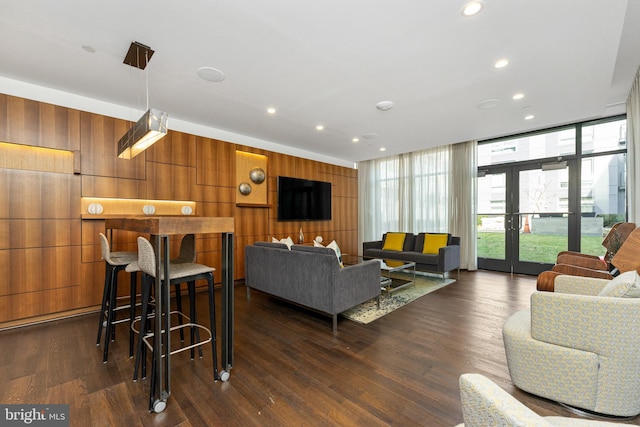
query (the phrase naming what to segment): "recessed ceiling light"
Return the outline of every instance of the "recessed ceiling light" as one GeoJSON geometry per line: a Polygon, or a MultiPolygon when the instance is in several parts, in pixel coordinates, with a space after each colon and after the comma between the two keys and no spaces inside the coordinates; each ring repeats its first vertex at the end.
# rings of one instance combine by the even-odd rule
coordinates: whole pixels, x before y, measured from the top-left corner
{"type": "Polygon", "coordinates": [[[267,109],[267,113],[271,114],[275,114],[276,113],[276,109],[272,107],[270,107],[267,109]]]}
{"type": "Polygon", "coordinates": [[[359,138],[355,137],[352,139],[353,144],[354,143],[358,143],[359,142],[359,138]]]}
{"type": "Polygon", "coordinates": [[[484,110],[494,108],[498,106],[501,102],[501,100],[499,99],[489,99],[481,101],[477,105],[476,103],[476,108],[484,110]]]}
{"type": "Polygon", "coordinates": [[[522,93],[517,93],[512,96],[513,101],[514,100],[520,100],[524,98],[524,94],[522,93]]]}
{"type": "Polygon", "coordinates": [[[317,125],[316,128],[316,130],[321,131],[325,128],[324,127],[323,125],[317,125]]]}
{"type": "Polygon", "coordinates": [[[386,151],[386,148],[385,147],[382,147],[378,150],[382,152],[386,151]]]}
{"type": "Polygon", "coordinates": [[[526,120],[531,120],[535,118],[535,116],[531,114],[528,115],[523,118],[526,120]]]}
{"type": "Polygon", "coordinates": [[[214,82],[222,82],[226,77],[222,71],[212,67],[201,67],[197,69],[197,73],[199,77],[207,81],[214,82]]]}
{"type": "Polygon", "coordinates": [[[360,136],[364,139],[373,139],[377,137],[377,134],[375,133],[367,133],[360,136]]]}
{"type": "Polygon", "coordinates": [[[84,50],[87,52],[91,53],[95,53],[96,51],[97,50],[93,47],[89,45],[83,45],[82,48],[84,50]]]}
{"type": "Polygon", "coordinates": [[[472,16],[478,13],[482,10],[483,6],[483,3],[479,1],[471,1],[464,6],[462,10],[462,15],[466,17],[472,16]]]}
{"type": "Polygon", "coordinates": [[[506,59],[499,59],[494,65],[494,67],[498,69],[506,67],[509,63],[510,62],[506,59]]]}
{"type": "Polygon", "coordinates": [[[394,104],[392,101],[381,101],[376,104],[376,108],[381,111],[387,111],[393,108],[394,104]]]}

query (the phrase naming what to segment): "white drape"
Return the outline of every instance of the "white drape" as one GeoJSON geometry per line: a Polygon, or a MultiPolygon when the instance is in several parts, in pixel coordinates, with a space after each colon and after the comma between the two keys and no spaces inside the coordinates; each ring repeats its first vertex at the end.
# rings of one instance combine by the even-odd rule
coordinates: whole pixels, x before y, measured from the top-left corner
{"type": "Polygon", "coordinates": [[[477,270],[477,232],[476,220],[477,210],[477,144],[476,141],[451,145],[451,191],[448,199],[449,207],[449,233],[461,237],[461,267],[470,270],[477,270]]]}
{"type": "Polygon", "coordinates": [[[627,190],[628,216],[628,221],[638,224],[640,221],[640,185],[637,184],[640,177],[640,173],[637,168],[640,167],[640,68],[636,74],[627,102],[627,190]]]}
{"type": "Polygon", "coordinates": [[[378,240],[386,231],[425,232],[448,232],[461,238],[461,268],[475,270],[477,265],[476,254],[476,229],[475,225],[476,203],[476,141],[464,143],[404,154],[397,156],[358,163],[359,177],[359,230],[358,237],[360,249],[363,241],[378,240]]]}

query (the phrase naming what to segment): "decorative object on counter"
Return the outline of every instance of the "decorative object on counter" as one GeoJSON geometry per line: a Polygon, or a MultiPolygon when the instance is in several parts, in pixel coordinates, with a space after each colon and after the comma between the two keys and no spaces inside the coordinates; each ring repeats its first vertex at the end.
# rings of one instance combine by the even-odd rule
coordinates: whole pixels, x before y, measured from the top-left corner
{"type": "Polygon", "coordinates": [[[142,210],[145,215],[154,215],[155,211],[155,207],[153,205],[147,204],[148,205],[144,205],[142,210]]]}
{"type": "Polygon", "coordinates": [[[193,211],[192,207],[190,206],[183,206],[181,209],[181,213],[184,215],[192,215],[193,211]]]}
{"type": "Polygon", "coordinates": [[[250,184],[246,182],[241,182],[238,188],[241,194],[245,196],[249,195],[251,193],[252,189],[250,184]]]}
{"type": "Polygon", "coordinates": [[[304,234],[301,226],[299,232],[299,237],[298,241],[299,243],[303,243],[304,241],[304,234]]]}
{"type": "Polygon", "coordinates": [[[316,242],[321,244],[323,241],[323,240],[322,236],[316,236],[314,240],[316,242]]]}
{"type": "Polygon", "coordinates": [[[260,184],[264,182],[266,176],[264,171],[262,168],[256,167],[250,171],[250,178],[252,182],[256,184],[260,184]]]}
{"type": "Polygon", "coordinates": [[[94,215],[100,215],[103,211],[104,210],[102,205],[99,203],[91,203],[88,207],[88,213],[94,215]]]}

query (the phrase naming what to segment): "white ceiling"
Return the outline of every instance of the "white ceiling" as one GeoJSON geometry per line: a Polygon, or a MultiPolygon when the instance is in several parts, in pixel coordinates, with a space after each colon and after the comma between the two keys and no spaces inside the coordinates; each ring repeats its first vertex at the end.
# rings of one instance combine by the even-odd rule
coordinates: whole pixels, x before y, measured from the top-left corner
{"type": "Polygon", "coordinates": [[[168,112],[171,122],[193,124],[258,141],[277,144],[343,162],[354,162],[474,139],[482,139],[621,113],[640,60],[640,0],[484,0],[484,11],[473,17],[462,17],[461,10],[467,0],[325,0],[312,2],[299,0],[172,1],[166,0],[113,0],[98,2],[83,0],[0,0],[0,76],[6,81],[36,85],[91,99],[83,109],[96,110],[104,102],[129,111],[127,120],[135,120],[146,107],[145,85],[148,78],[150,106],[168,112]],[[155,52],[145,72],[122,63],[132,40],[150,46],[155,52]],[[200,79],[195,71],[201,66],[216,67],[226,75],[224,82],[212,83],[200,79]],[[498,107],[482,110],[475,106],[484,99],[501,99],[498,107]],[[377,101],[393,100],[395,108],[385,112],[375,109],[377,101]],[[493,62],[504,57],[511,62],[505,69],[494,69],[493,62]],[[510,97],[520,91],[526,98],[515,102],[510,97]],[[274,116],[265,111],[271,106],[278,110],[274,116]],[[91,46],[96,52],[88,54],[82,46],[91,46]],[[317,123],[326,126],[323,132],[315,131],[317,123]],[[526,114],[536,115],[533,120],[524,121],[526,114]],[[376,134],[375,138],[363,139],[364,134],[376,134]]]}

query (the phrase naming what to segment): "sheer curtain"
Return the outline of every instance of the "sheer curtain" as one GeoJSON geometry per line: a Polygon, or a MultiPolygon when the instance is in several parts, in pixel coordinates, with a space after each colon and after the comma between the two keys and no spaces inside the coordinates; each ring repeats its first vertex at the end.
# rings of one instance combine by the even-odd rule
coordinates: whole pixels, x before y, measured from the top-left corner
{"type": "Polygon", "coordinates": [[[640,222],[640,187],[637,182],[640,178],[640,173],[637,169],[640,165],[640,68],[636,74],[627,102],[627,189],[628,211],[628,221],[638,223],[640,222]]]}
{"type": "Polygon", "coordinates": [[[461,238],[461,268],[476,270],[476,229],[475,225],[476,185],[476,141],[464,143],[404,154],[397,156],[358,163],[359,179],[359,228],[358,239],[360,248],[363,241],[378,240],[386,231],[425,232],[448,232],[461,238]]]}

